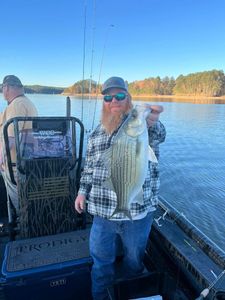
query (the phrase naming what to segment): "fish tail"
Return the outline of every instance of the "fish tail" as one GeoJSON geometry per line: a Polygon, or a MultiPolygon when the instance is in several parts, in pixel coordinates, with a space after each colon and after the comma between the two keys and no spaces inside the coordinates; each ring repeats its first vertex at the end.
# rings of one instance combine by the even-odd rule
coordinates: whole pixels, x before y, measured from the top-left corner
{"type": "Polygon", "coordinates": [[[130,211],[131,210],[122,209],[118,208],[117,207],[109,218],[110,219],[111,218],[118,213],[122,213],[132,221],[132,217],[130,211]]]}

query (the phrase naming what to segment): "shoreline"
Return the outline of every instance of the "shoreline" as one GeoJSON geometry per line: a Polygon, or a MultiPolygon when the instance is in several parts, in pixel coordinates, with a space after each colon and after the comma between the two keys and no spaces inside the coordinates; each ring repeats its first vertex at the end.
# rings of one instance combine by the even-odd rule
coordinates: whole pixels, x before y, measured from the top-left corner
{"type": "Polygon", "coordinates": [[[131,97],[136,98],[157,98],[174,99],[204,99],[225,100],[225,95],[223,96],[215,97],[217,96],[204,96],[198,95],[200,96],[188,95],[134,95],[131,97]]]}
{"type": "MultiPolygon", "coordinates": [[[[218,100],[225,101],[225,95],[216,97],[214,96],[206,96],[198,95],[200,96],[188,95],[132,95],[132,98],[135,99],[171,99],[180,100],[178,99],[185,100],[218,100]]],[[[102,96],[101,94],[95,95],[97,94],[88,95],[90,94],[84,94],[83,93],[83,97],[87,98],[102,98],[102,96]]],[[[80,94],[72,94],[62,93],[64,94],[59,94],[63,96],[76,97],[81,97],[82,95],[80,94]]]]}

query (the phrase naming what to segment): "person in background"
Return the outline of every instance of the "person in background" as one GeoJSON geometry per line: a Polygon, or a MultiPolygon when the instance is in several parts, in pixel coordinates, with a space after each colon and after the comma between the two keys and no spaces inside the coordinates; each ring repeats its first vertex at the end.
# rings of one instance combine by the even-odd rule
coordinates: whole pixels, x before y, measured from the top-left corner
{"type": "MultiPolygon", "coordinates": [[[[93,131],[89,138],[84,168],[81,179],[78,194],[75,200],[75,209],[81,214],[85,209],[85,203],[87,199],[88,204],[87,208],[89,213],[94,216],[93,223],[90,234],[90,254],[93,258],[92,277],[92,291],[93,299],[98,300],[108,299],[107,288],[112,284],[115,277],[114,265],[117,253],[117,247],[116,243],[118,234],[122,242],[124,254],[123,259],[123,264],[126,276],[130,277],[135,276],[143,272],[144,267],[143,262],[144,254],[153,219],[153,212],[157,204],[157,200],[159,185],[159,175],[157,163],[149,162],[149,171],[143,187],[143,197],[144,205],[133,206],[130,211],[133,221],[131,221],[124,215],[119,214],[110,218],[115,207],[115,200],[111,191],[102,187],[101,183],[104,181],[106,173],[101,162],[101,157],[105,150],[111,146],[119,128],[126,118],[132,107],[131,96],[128,91],[127,83],[121,77],[111,77],[103,84],[102,91],[104,101],[103,102],[101,121],[100,125],[93,131]]],[[[164,126],[159,120],[159,115],[163,110],[162,106],[154,105],[149,105],[152,111],[147,119],[147,123],[149,136],[149,144],[153,149],[157,158],[159,158],[159,144],[165,140],[166,132],[164,126]]]]}
{"type": "MultiPolygon", "coordinates": [[[[12,183],[8,172],[8,168],[6,160],[4,139],[3,138],[3,128],[6,122],[11,118],[16,117],[37,116],[37,110],[33,103],[24,95],[24,88],[20,80],[17,76],[13,75],[8,75],[3,78],[2,89],[3,95],[8,104],[5,110],[0,113],[0,169],[5,182],[7,192],[14,207],[18,212],[18,198],[17,189],[16,185],[12,183]]],[[[12,123],[8,128],[8,133],[10,150],[12,162],[16,164],[16,154],[14,134],[14,128],[12,123]]],[[[26,129],[29,129],[29,122],[19,122],[19,131],[26,129]]],[[[13,170],[15,179],[16,179],[16,172],[15,167],[13,170]]]]}

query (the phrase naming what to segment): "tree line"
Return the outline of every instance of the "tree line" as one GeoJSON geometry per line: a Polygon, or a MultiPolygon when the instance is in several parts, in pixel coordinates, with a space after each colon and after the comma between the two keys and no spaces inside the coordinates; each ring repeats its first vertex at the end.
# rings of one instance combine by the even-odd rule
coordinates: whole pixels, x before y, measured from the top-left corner
{"type": "MultiPolygon", "coordinates": [[[[143,80],[135,81],[128,84],[130,93],[134,96],[162,95],[179,95],[216,97],[225,95],[225,76],[223,70],[211,70],[213,71],[208,71],[193,73],[186,75],[179,75],[176,79],[167,76],[161,79],[160,77],[150,77],[143,80]]],[[[43,86],[37,85],[29,86],[25,86],[25,93],[61,94],[73,95],[78,94],[91,94],[95,95],[100,94],[101,88],[101,84],[97,84],[93,79],[91,82],[87,79],[78,81],[68,88],[43,86]]]]}
{"type": "Polygon", "coordinates": [[[223,71],[215,70],[211,70],[213,71],[197,72],[199,73],[190,74],[186,76],[181,75],[176,79],[176,83],[174,87],[173,92],[175,95],[184,94],[194,95],[211,96],[220,96],[225,95],[225,78],[224,73],[223,71]]]}
{"type": "MultiPolygon", "coordinates": [[[[24,92],[30,94],[59,94],[63,93],[63,92],[65,88],[61,87],[42,86],[40,86],[42,85],[25,85],[24,88],[24,92]]],[[[0,88],[0,92],[2,92],[2,85],[0,88]]]]}
{"type": "Polygon", "coordinates": [[[40,94],[61,94],[64,90],[64,88],[60,87],[41,86],[39,85],[34,85],[30,86],[24,86],[24,89],[25,93],[29,93],[31,94],[35,93],[40,94]]]}
{"type": "MultiPolygon", "coordinates": [[[[202,96],[207,96],[212,97],[225,95],[225,76],[223,70],[213,70],[211,71],[207,71],[195,73],[190,74],[185,76],[181,75],[175,79],[172,77],[165,77],[161,79],[160,77],[150,77],[146,79],[132,82],[128,84],[130,93],[135,96],[148,95],[179,95],[202,96]]],[[[81,81],[76,82],[73,86],[65,89],[63,93],[68,94],[86,94],[90,93],[90,81],[88,80],[81,81]]],[[[98,94],[101,90],[101,85],[97,85],[96,81],[92,81],[91,86],[91,94],[98,94]]]]}
{"type": "Polygon", "coordinates": [[[71,86],[67,88],[62,92],[65,94],[73,95],[76,94],[87,94],[91,93],[92,94],[96,94],[100,93],[101,89],[101,85],[98,85],[94,80],[90,80],[86,79],[85,80],[81,80],[76,82],[76,83],[71,86]]]}
{"type": "Polygon", "coordinates": [[[213,97],[225,95],[225,76],[223,71],[217,70],[213,70],[211,71],[207,71],[195,73],[190,74],[185,76],[183,75],[178,76],[176,80],[172,77],[166,77],[162,79],[160,77],[152,78],[148,78],[142,81],[136,81],[129,84],[131,94],[136,95],[179,95],[202,96],[213,96],[213,97]]]}

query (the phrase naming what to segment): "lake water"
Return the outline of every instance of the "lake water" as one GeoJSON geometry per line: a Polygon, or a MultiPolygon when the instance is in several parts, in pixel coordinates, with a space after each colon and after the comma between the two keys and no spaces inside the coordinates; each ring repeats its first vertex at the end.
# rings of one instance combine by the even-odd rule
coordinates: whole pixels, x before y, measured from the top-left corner
{"type": "MultiPolygon", "coordinates": [[[[161,99],[152,99],[147,102],[160,104],[164,106],[164,112],[161,116],[161,120],[164,124],[167,130],[167,138],[165,143],[161,144],[160,150],[161,155],[160,159],[161,181],[160,194],[181,213],[182,213],[196,226],[213,241],[225,252],[225,104],[216,104],[212,101],[197,103],[165,102],[161,99]]],[[[83,105],[83,121],[86,129],[90,129],[98,124],[101,107],[101,100],[95,101],[84,100],[82,105],[82,100],[71,97],[71,115],[81,119],[83,105]],[[93,116],[95,116],[95,121],[93,125],[93,116]],[[96,104],[96,113],[94,113],[95,109],[96,104]]],[[[66,115],[66,97],[55,95],[28,95],[30,99],[34,102],[38,110],[40,116],[62,116],[66,115]]],[[[7,105],[0,94],[0,111],[7,105]]]]}

